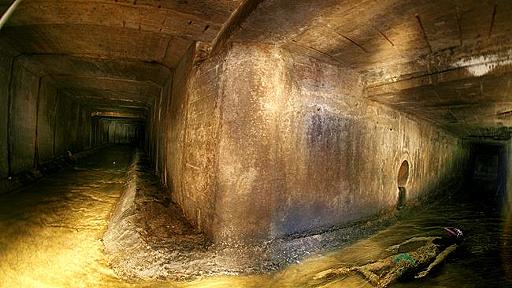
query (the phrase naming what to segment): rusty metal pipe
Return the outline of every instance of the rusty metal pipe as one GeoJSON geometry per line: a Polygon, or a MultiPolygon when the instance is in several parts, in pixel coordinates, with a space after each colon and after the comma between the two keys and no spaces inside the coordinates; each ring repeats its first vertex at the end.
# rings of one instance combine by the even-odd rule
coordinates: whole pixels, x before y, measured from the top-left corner
{"type": "Polygon", "coordinates": [[[0,20],[0,31],[9,19],[12,14],[16,8],[23,0],[15,0],[11,5],[7,11],[3,14],[0,20]]]}

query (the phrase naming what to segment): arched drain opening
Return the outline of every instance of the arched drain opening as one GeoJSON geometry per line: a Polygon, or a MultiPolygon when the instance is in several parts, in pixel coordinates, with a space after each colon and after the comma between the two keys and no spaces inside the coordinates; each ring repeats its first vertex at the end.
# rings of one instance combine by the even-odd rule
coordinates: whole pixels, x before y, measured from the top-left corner
{"type": "Polygon", "coordinates": [[[399,169],[397,178],[398,190],[398,196],[397,209],[399,209],[403,208],[406,204],[406,200],[407,194],[405,186],[407,183],[409,176],[409,164],[407,160],[404,160],[401,165],[399,169]]]}
{"type": "Polygon", "coordinates": [[[397,209],[401,209],[405,207],[406,203],[406,191],[405,187],[400,187],[399,185],[398,190],[398,196],[397,209]]]}

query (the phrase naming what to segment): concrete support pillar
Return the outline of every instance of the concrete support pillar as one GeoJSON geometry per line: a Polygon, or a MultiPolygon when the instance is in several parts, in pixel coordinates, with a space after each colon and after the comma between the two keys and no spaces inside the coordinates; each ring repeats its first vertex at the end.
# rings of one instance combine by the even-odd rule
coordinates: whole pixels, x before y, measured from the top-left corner
{"type": "Polygon", "coordinates": [[[286,68],[279,50],[270,46],[244,46],[231,49],[227,56],[225,66],[226,79],[221,101],[222,111],[220,120],[218,166],[218,184],[216,214],[218,215],[214,237],[217,242],[221,241],[230,242],[250,240],[255,241],[269,238],[270,234],[273,200],[273,192],[278,190],[279,181],[278,158],[278,125],[281,108],[284,103],[284,91],[286,68]]]}

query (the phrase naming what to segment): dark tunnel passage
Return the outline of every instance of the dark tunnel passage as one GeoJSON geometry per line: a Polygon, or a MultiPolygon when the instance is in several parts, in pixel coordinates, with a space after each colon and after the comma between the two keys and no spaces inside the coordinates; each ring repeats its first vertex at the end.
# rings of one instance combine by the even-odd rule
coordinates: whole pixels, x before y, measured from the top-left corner
{"type": "Polygon", "coordinates": [[[92,140],[91,141],[93,146],[99,146],[107,144],[129,144],[140,148],[144,148],[144,138],[145,136],[144,123],[142,119],[134,119],[119,117],[106,117],[96,116],[91,118],[92,132],[92,140]]]}
{"type": "Polygon", "coordinates": [[[295,287],[512,287],[512,33],[512,1],[342,0],[317,1],[295,0],[147,0],[143,1],[69,0],[0,0],[0,288],[7,287],[295,287]]]}
{"type": "Polygon", "coordinates": [[[467,185],[468,191],[472,198],[484,201],[493,201],[499,203],[506,201],[508,169],[509,158],[507,145],[498,143],[488,144],[490,143],[478,143],[471,146],[470,174],[467,180],[467,185]]]}

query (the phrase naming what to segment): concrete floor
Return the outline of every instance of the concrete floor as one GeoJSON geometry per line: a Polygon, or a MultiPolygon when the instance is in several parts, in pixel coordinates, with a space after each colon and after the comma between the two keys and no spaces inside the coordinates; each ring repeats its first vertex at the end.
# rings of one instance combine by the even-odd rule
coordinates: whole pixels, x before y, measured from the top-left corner
{"type": "Polygon", "coordinates": [[[313,278],[316,273],[341,264],[357,265],[385,257],[385,248],[414,236],[436,235],[442,226],[461,226],[468,235],[463,251],[450,260],[440,269],[423,281],[413,281],[397,284],[393,287],[452,287],[456,285],[463,287],[506,287],[511,284],[506,277],[511,270],[509,258],[512,254],[507,244],[510,239],[511,217],[507,214],[500,214],[495,203],[484,205],[467,200],[461,201],[445,200],[426,208],[403,212],[396,223],[367,238],[344,248],[311,256],[279,272],[248,276],[220,276],[199,278],[192,282],[138,281],[128,281],[118,278],[107,264],[101,239],[107,227],[110,215],[123,190],[128,167],[135,150],[127,145],[101,150],[96,154],[77,163],[78,168],[64,170],[20,191],[0,196],[0,287],[231,287],[372,287],[361,278],[353,276],[324,283],[316,283],[313,278]]]}
{"type": "Polygon", "coordinates": [[[122,148],[93,156],[82,163],[85,169],[75,170],[70,168],[36,183],[18,192],[2,196],[0,203],[0,225],[2,232],[0,236],[0,272],[0,287],[106,287],[118,282],[116,277],[106,264],[102,251],[103,246],[100,240],[108,223],[109,214],[123,190],[124,174],[133,152],[133,148],[123,147],[122,148]]]}

